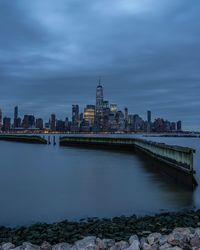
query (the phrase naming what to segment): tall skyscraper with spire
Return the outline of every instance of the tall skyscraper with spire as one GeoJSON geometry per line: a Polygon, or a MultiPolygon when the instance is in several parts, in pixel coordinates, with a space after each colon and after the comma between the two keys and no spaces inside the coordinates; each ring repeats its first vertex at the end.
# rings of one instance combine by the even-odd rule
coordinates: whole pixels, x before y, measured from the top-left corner
{"type": "Polygon", "coordinates": [[[101,112],[103,108],[103,88],[101,84],[101,79],[99,79],[99,81],[98,85],[96,89],[96,110],[98,114],[99,110],[101,112]]]}
{"type": "Polygon", "coordinates": [[[101,130],[103,114],[103,88],[101,84],[101,78],[99,78],[99,82],[96,89],[96,117],[95,121],[96,119],[96,124],[97,130],[101,130]]]}

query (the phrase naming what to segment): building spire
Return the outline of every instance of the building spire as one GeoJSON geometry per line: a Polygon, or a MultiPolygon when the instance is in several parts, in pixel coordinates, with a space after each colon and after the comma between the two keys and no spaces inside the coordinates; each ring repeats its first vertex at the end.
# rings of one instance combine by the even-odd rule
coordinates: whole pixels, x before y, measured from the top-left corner
{"type": "Polygon", "coordinates": [[[101,76],[99,76],[99,84],[98,84],[100,87],[101,83],[101,76]]]}

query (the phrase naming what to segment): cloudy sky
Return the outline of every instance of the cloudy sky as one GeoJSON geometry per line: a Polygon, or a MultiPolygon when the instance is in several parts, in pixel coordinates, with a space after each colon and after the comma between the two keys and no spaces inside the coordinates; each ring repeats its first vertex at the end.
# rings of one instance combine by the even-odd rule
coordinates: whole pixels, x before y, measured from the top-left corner
{"type": "Polygon", "coordinates": [[[200,0],[100,0],[0,0],[0,107],[5,115],[13,116],[13,105],[19,105],[20,114],[29,113],[48,118],[53,111],[59,119],[71,115],[71,103],[78,103],[82,110],[86,104],[93,104],[95,100],[95,89],[100,75],[102,78],[105,99],[118,104],[120,109],[128,107],[130,113],[138,113],[145,118],[147,109],[152,110],[153,118],[162,116],[170,120],[183,120],[184,129],[191,129],[200,130],[200,11],[200,0]]]}

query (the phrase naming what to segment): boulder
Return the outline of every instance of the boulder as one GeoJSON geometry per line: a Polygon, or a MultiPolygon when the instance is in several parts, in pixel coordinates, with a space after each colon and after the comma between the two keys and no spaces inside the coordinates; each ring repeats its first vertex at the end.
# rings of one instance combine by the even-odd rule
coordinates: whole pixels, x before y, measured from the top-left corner
{"type": "Polygon", "coordinates": [[[168,243],[166,243],[162,245],[159,247],[159,250],[165,250],[171,247],[172,246],[168,243]]]}
{"type": "Polygon", "coordinates": [[[70,250],[71,249],[71,245],[67,243],[61,243],[54,245],[52,248],[52,250],[70,250]]]}
{"type": "Polygon", "coordinates": [[[128,248],[129,246],[128,242],[124,241],[119,241],[121,242],[114,243],[116,244],[109,249],[111,250],[123,250],[128,248]]]}
{"type": "Polygon", "coordinates": [[[129,239],[129,244],[131,245],[134,240],[139,240],[138,236],[136,235],[132,235],[129,239]]]}
{"type": "Polygon", "coordinates": [[[27,242],[25,242],[22,244],[22,248],[25,250],[40,250],[40,247],[31,243],[27,242]]]}
{"type": "Polygon", "coordinates": [[[115,246],[115,240],[111,239],[103,239],[97,238],[96,243],[98,249],[108,249],[112,247],[113,249],[115,246]]]}
{"type": "Polygon", "coordinates": [[[3,245],[2,243],[1,249],[4,250],[8,250],[16,248],[15,247],[15,245],[11,243],[4,243],[3,245]]]}
{"type": "Polygon", "coordinates": [[[94,236],[90,236],[86,237],[83,239],[75,242],[75,244],[72,248],[72,249],[83,250],[83,249],[90,250],[97,250],[96,239],[96,237],[94,236]]]}
{"type": "Polygon", "coordinates": [[[45,243],[44,241],[40,247],[42,250],[52,250],[52,248],[51,244],[45,241],[45,243]]]}
{"type": "Polygon", "coordinates": [[[133,240],[131,245],[127,248],[125,249],[128,250],[140,250],[140,244],[139,240],[133,240]]]}
{"type": "Polygon", "coordinates": [[[190,241],[190,245],[193,247],[200,249],[200,237],[197,236],[193,237],[190,241]]]}
{"type": "Polygon", "coordinates": [[[162,235],[159,233],[154,233],[150,234],[147,238],[147,242],[151,245],[155,244],[153,243],[158,243],[162,235]]]}

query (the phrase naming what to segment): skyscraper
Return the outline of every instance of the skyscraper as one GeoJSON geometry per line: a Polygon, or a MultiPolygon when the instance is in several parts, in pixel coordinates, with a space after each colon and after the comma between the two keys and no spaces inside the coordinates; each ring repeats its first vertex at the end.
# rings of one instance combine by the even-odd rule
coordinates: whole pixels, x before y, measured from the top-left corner
{"type": "Polygon", "coordinates": [[[50,127],[51,131],[55,131],[56,129],[56,116],[53,112],[51,115],[50,123],[50,127]]]}
{"type": "Polygon", "coordinates": [[[72,122],[70,127],[70,131],[73,132],[79,132],[80,118],[79,109],[79,105],[75,104],[73,105],[72,106],[72,122]]]}
{"type": "Polygon", "coordinates": [[[2,110],[0,108],[0,130],[1,130],[3,125],[2,122],[2,110]]]}
{"type": "Polygon", "coordinates": [[[117,104],[113,103],[111,105],[110,103],[110,108],[111,112],[116,113],[118,109],[117,108],[117,104]]]}
{"type": "Polygon", "coordinates": [[[15,106],[14,109],[14,128],[17,128],[18,126],[18,106],[15,106]]]}
{"type": "Polygon", "coordinates": [[[129,108],[125,107],[125,128],[127,131],[128,127],[128,109],[129,108]]]}
{"type": "Polygon", "coordinates": [[[152,127],[151,124],[151,111],[147,111],[147,132],[151,132],[152,129],[150,128],[152,127]]]}
{"type": "Polygon", "coordinates": [[[99,78],[99,82],[98,85],[96,89],[96,106],[95,123],[96,129],[97,131],[101,131],[103,126],[103,87],[102,87],[100,79],[99,78]]]}
{"type": "Polygon", "coordinates": [[[77,124],[78,126],[79,120],[79,105],[75,104],[77,105],[72,105],[72,124],[76,126],[77,124]]]}
{"type": "Polygon", "coordinates": [[[103,88],[101,84],[101,82],[99,79],[99,83],[96,89],[96,112],[99,113],[102,111],[103,107],[103,88]]]}
{"type": "Polygon", "coordinates": [[[37,118],[36,121],[36,128],[41,129],[42,131],[43,127],[43,119],[41,118],[37,118]]]}
{"type": "Polygon", "coordinates": [[[35,126],[35,119],[34,115],[24,115],[24,116],[22,124],[23,128],[27,129],[30,128],[34,128],[35,126]]]}
{"type": "Polygon", "coordinates": [[[93,105],[87,105],[85,109],[84,110],[84,117],[85,121],[86,121],[91,125],[95,124],[94,123],[95,115],[95,106],[93,105]]]}
{"type": "Polygon", "coordinates": [[[3,130],[7,132],[11,129],[11,118],[7,117],[4,117],[3,120],[3,130]]]}
{"type": "Polygon", "coordinates": [[[151,111],[147,111],[147,120],[150,125],[151,122],[151,111]]]}
{"type": "Polygon", "coordinates": [[[182,122],[179,120],[177,123],[177,131],[182,131],[182,122]]]}

